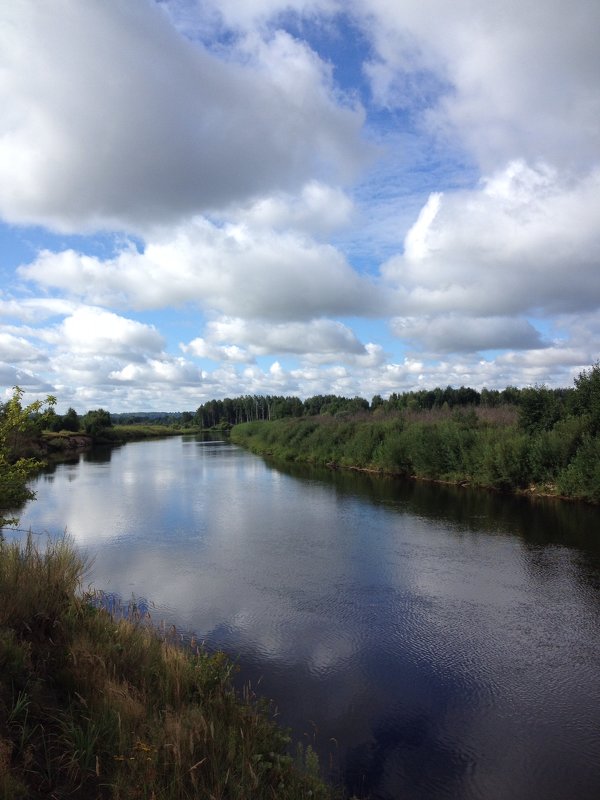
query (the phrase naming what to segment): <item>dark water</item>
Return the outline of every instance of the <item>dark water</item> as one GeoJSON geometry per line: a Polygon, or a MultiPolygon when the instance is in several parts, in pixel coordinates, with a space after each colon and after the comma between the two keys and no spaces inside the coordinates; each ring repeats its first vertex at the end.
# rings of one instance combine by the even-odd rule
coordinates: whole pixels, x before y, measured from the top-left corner
{"type": "Polygon", "coordinates": [[[294,468],[279,469],[229,444],[186,438],[139,443],[82,457],[78,463],[60,465],[40,477],[35,486],[39,498],[21,513],[21,527],[58,534],[65,530],[96,559],[89,580],[126,600],[133,595],[151,602],[153,618],[189,630],[240,659],[244,676],[277,704],[281,721],[319,752],[324,769],[354,792],[381,799],[598,800],[600,793],[600,510],[566,504],[539,502],[347,473],[294,468]]]}

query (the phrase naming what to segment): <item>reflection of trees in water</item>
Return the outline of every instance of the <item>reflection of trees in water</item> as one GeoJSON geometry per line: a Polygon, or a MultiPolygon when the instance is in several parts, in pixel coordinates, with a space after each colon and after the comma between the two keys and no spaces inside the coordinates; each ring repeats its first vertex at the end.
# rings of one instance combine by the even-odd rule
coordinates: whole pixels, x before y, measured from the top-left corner
{"type": "Polygon", "coordinates": [[[101,464],[110,462],[112,458],[112,454],[115,447],[114,445],[97,445],[82,454],[83,460],[88,463],[96,463],[101,464]]]}
{"type": "Polygon", "coordinates": [[[564,584],[587,592],[590,602],[600,605],[600,587],[598,577],[600,570],[600,508],[581,503],[564,501],[555,498],[523,497],[489,491],[376,475],[350,470],[331,470],[320,467],[270,462],[279,470],[301,480],[318,480],[333,486],[344,497],[352,496],[395,509],[399,512],[443,522],[449,535],[463,537],[469,533],[511,536],[520,538],[525,566],[535,579],[556,577],[561,571],[564,584]],[[548,547],[568,548],[569,552],[559,559],[548,547]],[[567,561],[571,571],[564,575],[567,561]]]}
{"type": "Polygon", "coordinates": [[[331,470],[303,465],[272,463],[279,470],[299,479],[319,480],[334,485],[338,492],[366,499],[377,504],[385,504],[407,513],[447,523],[452,534],[467,531],[514,535],[533,545],[558,545],[581,548],[591,553],[600,553],[600,537],[596,534],[600,527],[600,509],[586,504],[563,501],[552,498],[532,498],[501,494],[491,491],[409,480],[347,470],[331,470]]]}

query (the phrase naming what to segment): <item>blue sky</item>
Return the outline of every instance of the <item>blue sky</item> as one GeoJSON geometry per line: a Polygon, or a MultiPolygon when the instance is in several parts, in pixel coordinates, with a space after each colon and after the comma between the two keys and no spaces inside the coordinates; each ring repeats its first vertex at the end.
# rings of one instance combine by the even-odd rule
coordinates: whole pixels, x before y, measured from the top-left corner
{"type": "Polygon", "coordinates": [[[595,0],[527,0],[486,3],[476,0],[202,0],[54,0],[15,0],[0,9],[0,389],[5,397],[16,383],[32,398],[51,392],[59,397],[59,409],[191,410],[210,398],[252,393],[372,395],[449,385],[493,388],[540,383],[564,387],[600,356],[600,50],[600,7],[595,0]]]}

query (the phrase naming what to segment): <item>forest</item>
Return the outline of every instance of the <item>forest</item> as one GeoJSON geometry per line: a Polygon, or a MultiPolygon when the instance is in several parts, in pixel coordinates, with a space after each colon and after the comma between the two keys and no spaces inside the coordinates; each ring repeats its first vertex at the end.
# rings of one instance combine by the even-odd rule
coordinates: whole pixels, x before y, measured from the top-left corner
{"type": "Polygon", "coordinates": [[[369,405],[357,398],[345,402],[340,398],[324,398],[320,408],[317,398],[310,398],[303,410],[271,419],[258,417],[232,428],[232,440],[260,454],[291,460],[384,472],[409,477],[535,494],[554,495],[600,503],[600,365],[596,364],[588,370],[582,371],[570,389],[550,389],[544,386],[478,392],[466,388],[413,392],[391,396],[387,401],[375,396],[369,405]]]}

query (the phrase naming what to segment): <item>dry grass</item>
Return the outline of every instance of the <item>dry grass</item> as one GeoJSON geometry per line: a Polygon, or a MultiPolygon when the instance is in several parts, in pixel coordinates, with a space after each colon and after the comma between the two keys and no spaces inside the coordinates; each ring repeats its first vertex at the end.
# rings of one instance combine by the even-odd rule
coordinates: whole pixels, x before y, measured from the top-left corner
{"type": "Polygon", "coordinates": [[[332,792],[313,774],[299,768],[288,752],[289,736],[275,725],[268,711],[249,696],[238,697],[231,686],[232,665],[222,653],[210,655],[199,649],[186,651],[163,638],[145,621],[116,620],[79,591],[86,567],[67,540],[49,544],[45,551],[38,550],[30,536],[24,546],[0,541],[0,798],[101,798],[155,800],[202,798],[241,800],[267,798],[330,798],[332,792]]]}

